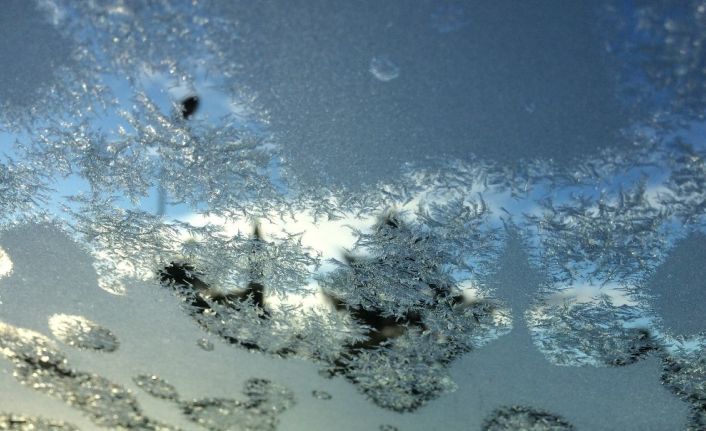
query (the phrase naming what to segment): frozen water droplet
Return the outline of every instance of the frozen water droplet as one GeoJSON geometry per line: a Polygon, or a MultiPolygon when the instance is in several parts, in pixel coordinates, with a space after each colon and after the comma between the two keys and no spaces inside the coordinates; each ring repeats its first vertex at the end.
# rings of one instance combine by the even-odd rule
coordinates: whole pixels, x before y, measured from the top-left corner
{"type": "Polygon", "coordinates": [[[107,352],[113,352],[118,348],[119,343],[115,335],[109,330],[81,316],[59,314],[55,314],[49,318],[49,326],[54,336],[66,344],[78,348],[96,350],[107,352]]]}
{"type": "Polygon", "coordinates": [[[379,80],[384,82],[388,82],[398,77],[400,73],[400,68],[394,63],[390,59],[387,55],[380,55],[373,58],[370,63],[369,71],[379,80]]]}
{"type": "Polygon", "coordinates": [[[215,346],[214,345],[209,339],[205,338],[202,338],[197,341],[197,345],[206,351],[213,351],[215,346]]]}
{"type": "Polygon", "coordinates": [[[177,400],[179,396],[175,387],[157,376],[153,375],[139,375],[133,378],[134,383],[139,387],[149,394],[157,398],[172,400],[177,400]]]}
{"type": "Polygon", "coordinates": [[[313,390],[312,392],[312,396],[320,400],[328,400],[332,399],[332,396],[327,392],[319,390],[313,390]]]}
{"type": "Polygon", "coordinates": [[[398,428],[394,426],[388,424],[384,424],[379,426],[379,430],[382,431],[398,431],[398,428]]]}

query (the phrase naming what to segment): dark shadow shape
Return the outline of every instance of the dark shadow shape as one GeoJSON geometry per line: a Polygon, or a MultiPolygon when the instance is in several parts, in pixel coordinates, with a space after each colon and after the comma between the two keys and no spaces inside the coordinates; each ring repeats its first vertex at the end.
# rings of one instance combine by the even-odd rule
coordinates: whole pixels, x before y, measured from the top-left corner
{"type": "MultiPolygon", "coordinates": [[[[199,278],[200,273],[191,264],[184,262],[171,262],[169,266],[162,269],[159,273],[161,283],[172,287],[192,308],[191,313],[194,318],[197,314],[216,313],[211,303],[218,304],[236,312],[249,303],[260,311],[258,314],[261,319],[270,319],[270,314],[265,305],[265,287],[262,283],[252,280],[257,277],[251,264],[251,279],[243,291],[225,292],[212,288],[199,278]]],[[[228,336],[220,336],[231,344],[237,344],[250,350],[263,351],[261,347],[254,343],[244,341],[228,336]]],[[[260,228],[256,225],[253,231],[253,241],[256,245],[253,249],[253,253],[257,253],[263,238],[260,228]]],[[[286,356],[295,352],[285,349],[278,354],[286,356]]],[[[200,325],[206,326],[197,318],[200,325]]]]}
{"type": "Polygon", "coordinates": [[[195,113],[198,109],[200,105],[200,100],[198,96],[194,95],[184,98],[180,103],[180,111],[182,115],[183,119],[187,120],[191,118],[195,113]]]}

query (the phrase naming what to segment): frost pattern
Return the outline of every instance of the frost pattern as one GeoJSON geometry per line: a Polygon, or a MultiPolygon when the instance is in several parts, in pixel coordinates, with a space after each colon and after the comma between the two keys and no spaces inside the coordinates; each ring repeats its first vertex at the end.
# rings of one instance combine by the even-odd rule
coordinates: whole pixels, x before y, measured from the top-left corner
{"type": "Polygon", "coordinates": [[[0,429],[11,431],[78,431],[78,429],[72,425],[62,421],[49,420],[39,417],[34,417],[15,414],[8,414],[0,413],[0,429]]]}
{"type": "Polygon", "coordinates": [[[139,387],[149,394],[157,398],[169,400],[178,400],[179,396],[175,387],[157,376],[142,374],[133,378],[133,382],[139,387]]]}
{"type": "MultiPolygon", "coordinates": [[[[477,160],[470,162],[430,162],[423,167],[410,165],[400,180],[359,193],[333,189],[277,191],[268,173],[275,156],[270,141],[233,115],[208,124],[161,111],[142,87],[143,74],[165,72],[180,85],[192,86],[196,74],[210,68],[235,99],[249,92],[239,81],[236,38],[231,22],[194,3],[156,1],[144,6],[121,2],[73,2],[43,0],[42,11],[55,27],[46,31],[66,39],[72,54],[39,88],[44,96],[3,108],[2,125],[16,131],[33,124],[29,140],[15,145],[21,161],[4,154],[0,160],[0,221],[4,224],[49,212],[51,198],[65,205],[64,220],[93,254],[101,288],[116,294],[127,294],[130,279],[162,279],[182,300],[185,311],[205,329],[232,344],[270,354],[314,359],[332,374],[343,374],[379,405],[403,412],[454,388],[445,367],[461,354],[509,330],[509,311],[482,286],[503,241],[497,223],[522,228],[537,264],[549,277],[535,307],[526,313],[539,346],[553,361],[565,364],[626,365],[665,348],[652,330],[632,323],[646,314],[644,284],[667,251],[674,219],[694,227],[703,222],[706,176],[703,152],[679,141],[671,142],[663,136],[683,119],[703,117],[701,49],[683,49],[700,44],[704,2],[686,1],[678,14],[665,14],[662,5],[637,3],[636,19],[616,28],[639,24],[638,36],[624,46],[609,46],[615,53],[640,43],[669,65],[632,62],[670,101],[668,112],[652,111],[657,132],[627,131],[637,144],[632,152],[609,150],[564,169],[542,159],[511,166],[477,160]],[[367,231],[355,230],[357,242],[332,272],[319,272],[322,257],[302,245],[298,232],[267,236],[252,232],[232,233],[213,223],[198,226],[146,211],[141,201],[160,188],[166,201],[191,205],[197,215],[249,220],[313,215],[315,221],[350,218],[359,222],[396,206],[367,231]],[[604,286],[629,297],[630,305],[617,305],[609,298],[555,305],[547,300],[552,294],[584,285],[604,286]],[[108,70],[131,84],[130,108],[119,109],[99,77],[108,70]],[[80,176],[90,187],[84,195],[56,198],[55,180],[80,176]],[[113,130],[97,130],[93,116],[98,107],[111,107],[120,124],[113,130]],[[293,296],[309,297],[319,294],[325,303],[311,308],[285,302],[293,296]],[[572,193],[583,186],[605,191],[599,195],[572,193]],[[460,292],[469,284],[478,295],[472,301],[460,292]],[[202,58],[182,60],[184,52],[203,53],[202,58]],[[95,44],[101,58],[80,47],[95,44]],[[644,174],[650,180],[636,183],[628,178],[644,174]],[[487,220],[492,211],[496,227],[487,220]]],[[[42,362],[26,352],[30,345],[44,346],[45,340],[5,325],[3,351],[22,370],[46,377],[54,387],[41,389],[68,401],[79,382],[101,378],[42,362]]],[[[243,403],[222,400],[195,406],[194,415],[218,427],[230,420],[211,415],[221,406],[240,414],[243,403]]],[[[440,32],[465,24],[462,9],[442,6],[431,19],[440,32]]],[[[258,119],[268,115],[248,100],[258,119]]],[[[698,382],[698,373],[685,372],[688,382],[698,382]]],[[[689,384],[674,379],[678,388],[689,384]]]]}
{"type": "MultiPolygon", "coordinates": [[[[338,262],[339,269],[320,281],[329,299],[337,310],[345,311],[367,329],[366,339],[351,345],[334,368],[355,383],[379,405],[398,411],[414,410],[427,400],[454,389],[455,385],[447,376],[444,364],[448,364],[458,355],[478,346],[509,329],[510,316],[494,301],[485,299],[466,301],[451,274],[469,272],[466,262],[446,251],[455,249],[444,242],[443,229],[425,231],[422,227],[406,224],[400,214],[390,213],[381,218],[370,234],[359,233],[355,253],[349,255],[346,262],[338,262]]],[[[427,215],[426,222],[433,219],[427,215]]]]}
{"type": "Polygon", "coordinates": [[[603,283],[618,281],[622,283],[641,282],[664,257],[663,250],[667,247],[664,225],[669,218],[665,208],[652,202],[647,195],[646,183],[641,182],[629,190],[621,190],[613,195],[601,195],[596,198],[583,195],[573,196],[569,201],[556,205],[549,199],[542,202],[542,215],[527,217],[536,227],[541,245],[538,250],[542,253],[537,258],[556,282],[571,284],[576,281],[603,283]]]}
{"type": "Polygon", "coordinates": [[[544,305],[528,312],[528,321],[533,328],[535,339],[543,353],[556,364],[565,365],[623,366],[637,362],[651,352],[660,351],[663,346],[647,328],[636,326],[645,313],[637,308],[624,305],[616,307],[609,298],[605,297],[598,302],[582,303],[568,303],[551,306],[544,305]]]}
{"type": "Polygon", "coordinates": [[[654,334],[638,320],[651,313],[647,305],[649,295],[642,287],[665,258],[670,239],[669,226],[672,216],[665,205],[648,196],[646,182],[640,181],[627,190],[620,189],[614,194],[603,193],[598,196],[574,195],[567,202],[557,205],[547,199],[541,203],[541,214],[526,217],[536,231],[538,244],[534,249],[536,264],[551,276],[544,288],[545,292],[534,310],[527,312],[535,340],[542,351],[559,364],[625,365],[635,362],[657,347],[654,334]],[[548,299],[554,293],[587,287],[594,288],[595,296],[588,302],[570,296],[560,303],[550,303],[548,299]],[[626,303],[615,305],[613,296],[622,297],[626,303]]]}
{"type": "Polygon", "coordinates": [[[213,209],[235,211],[244,207],[256,197],[263,198],[274,195],[266,170],[272,154],[261,138],[233,124],[185,123],[182,119],[162,113],[152,100],[139,91],[134,97],[132,110],[118,112],[126,124],[113,132],[114,136],[96,130],[86,121],[78,124],[62,123],[41,130],[31,144],[21,148],[24,159],[34,160],[35,168],[44,173],[65,177],[75,173],[88,181],[93,193],[111,194],[120,193],[135,202],[146,195],[151,187],[160,186],[166,191],[170,203],[184,203],[194,206],[205,203],[213,209]]]}
{"type": "Polygon", "coordinates": [[[13,61],[7,61],[0,76],[5,84],[0,91],[0,129],[18,132],[30,130],[39,123],[43,123],[49,118],[64,118],[85,115],[100,104],[107,91],[96,78],[99,69],[89,50],[58,30],[58,18],[44,2],[13,1],[6,5],[7,11],[0,19],[3,43],[0,49],[0,55],[13,61]]]}
{"type": "Polygon", "coordinates": [[[136,400],[128,390],[102,377],[72,369],[64,356],[53,344],[50,340],[38,333],[6,324],[0,322],[0,353],[14,364],[14,376],[22,384],[61,400],[82,411],[98,426],[111,427],[120,427],[138,430],[165,430],[173,428],[162,425],[144,416],[136,400]]]}
{"type": "Polygon", "coordinates": [[[112,352],[118,348],[119,344],[116,336],[109,330],[81,316],[68,315],[64,314],[55,314],[49,318],[49,326],[54,336],[66,344],[74,347],[99,351],[112,352]]]}
{"type": "Polygon", "coordinates": [[[294,395],[289,389],[265,379],[250,379],[245,382],[243,393],[249,398],[245,401],[221,398],[212,398],[183,402],[181,408],[185,415],[192,421],[209,430],[216,431],[241,430],[268,431],[275,430],[278,423],[278,415],[295,405],[294,395]]]}
{"type": "MultiPolygon", "coordinates": [[[[702,429],[706,423],[706,346],[701,335],[697,347],[689,349],[683,348],[677,343],[678,347],[673,353],[663,356],[663,367],[662,382],[668,389],[691,404],[693,412],[688,430],[702,429]]],[[[688,341],[683,339],[678,341],[688,341]]]]}
{"type": "MultiPolygon", "coordinates": [[[[0,322],[0,353],[15,365],[13,376],[22,384],[63,401],[69,405],[84,412],[95,425],[106,428],[158,431],[177,430],[178,428],[157,422],[143,414],[137,400],[130,391],[98,375],[81,372],[71,368],[66,358],[49,339],[38,333],[0,322]]],[[[154,396],[173,401],[188,419],[211,430],[222,431],[237,429],[261,431],[271,431],[276,429],[279,414],[295,404],[294,394],[288,388],[265,379],[251,378],[245,382],[243,393],[247,397],[246,401],[218,398],[211,398],[189,401],[181,401],[175,388],[156,376],[140,375],[134,379],[135,383],[154,396]]],[[[75,429],[69,425],[13,415],[0,416],[0,426],[7,425],[11,429],[75,429]]]]}
{"type": "Polygon", "coordinates": [[[662,197],[665,206],[669,207],[683,222],[689,225],[694,224],[704,224],[703,216],[706,212],[706,155],[703,150],[698,150],[682,141],[678,140],[676,149],[671,154],[674,159],[674,167],[666,185],[668,192],[662,197]]]}
{"type": "MultiPolygon", "coordinates": [[[[181,299],[187,312],[204,328],[231,343],[250,349],[283,356],[294,355],[324,361],[331,373],[344,375],[381,406],[400,411],[414,410],[426,401],[455,388],[447,374],[446,367],[456,356],[482,344],[508,330],[510,319],[506,311],[495,301],[484,299],[466,301],[451,273],[471,273],[471,269],[461,256],[447,253],[443,234],[458,241],[452,222],[443,223],[433,217],[433,212],[424,212],[423,221],[436,223],[435,230],[427,231],[414,224],[408,226],[396,214],[385,216],[374,228],[374,234],[359,233],[355,254],[349,255],[348,262],[336,262],[340,269],[319,279],[326,303],[308,310],[296,305],[280,307],[268,306],[268,295],[307,294],[302,286],[317,263],[301,246],[296,236],[267,241],[256,227],[251,237],[241,236],[226,238],[212,236],[202,243],[188,240],[190,254],[183,263],[173,262],[161,272],[162,281],[171,287],[181,299]]],[[[458,223],[470,223],[485,213],[466,211],[464,216],[448,216],[458,223]]],[[[473,237],[473,241],[482,243],[488,240],[473,237]]]]}
{"type": "Polygon", "coordinates": [[[35,170],[30,164],[13,161],[7,157],[5,161],[0,158],[0,222],[8,222],[21,215],[36,213],[41,204],[46,201],[48,192],[47,179],[44,172],[35,170]]]}
{"type": "Polygon", "coordinates": [[[523,406],[510,406],[495,410],[485,422],[482,428],[483,431],[508,431],[513,430],[542,431],[571,431],[576,428],[561,417],[545,411],[523,406]]]}

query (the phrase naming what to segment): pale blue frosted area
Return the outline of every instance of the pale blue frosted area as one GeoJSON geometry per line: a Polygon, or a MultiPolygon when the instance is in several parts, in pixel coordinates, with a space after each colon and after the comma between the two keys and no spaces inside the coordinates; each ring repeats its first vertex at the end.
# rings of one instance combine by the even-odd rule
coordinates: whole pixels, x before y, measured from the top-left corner
{"type": "Polygon", "coordinates": [[[706,203],[706,1],[616,1],[342,1],[316,0],[111,2],[107,1],[11,0],[0,11],[0,279],[0,429],[268,430],[706,430],[706,299],[703,268],[706,203]]]}

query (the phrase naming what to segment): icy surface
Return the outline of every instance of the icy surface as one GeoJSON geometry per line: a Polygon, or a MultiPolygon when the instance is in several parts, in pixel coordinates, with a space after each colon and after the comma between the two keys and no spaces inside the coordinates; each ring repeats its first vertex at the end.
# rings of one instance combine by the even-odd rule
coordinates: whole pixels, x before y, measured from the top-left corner
{"type": "Polygon", "coordinates": [[[699,269],[705,229],[706,169],[703,29],[706,3],[694,0],[671,6],[658,2],[552,3],[535,6],[506,1],[477,5],[425,0],[412,7],[396,2],[353,5],[343,2],[124,2],[40,0],[9,3],[2,17],[0,52],[5,54],[0,100],[0,428],[15,429],[426,429],[702,429],[706,420],[706,343],[699,269]]]}
{"type": "Polygon", "coordinates": [[[119,342],[115,336],[110,330],[80,316],[74,316],[62,314],[55,314],[49,318],[49,327],[54,336],[66,344],[76,348],[91,349],[101,351],[112,352],[118,348],[119,342]]]}

